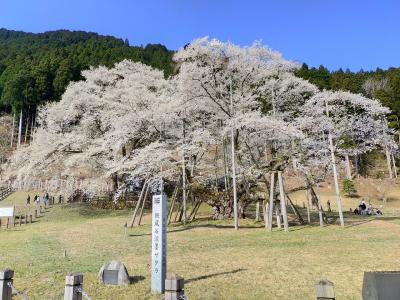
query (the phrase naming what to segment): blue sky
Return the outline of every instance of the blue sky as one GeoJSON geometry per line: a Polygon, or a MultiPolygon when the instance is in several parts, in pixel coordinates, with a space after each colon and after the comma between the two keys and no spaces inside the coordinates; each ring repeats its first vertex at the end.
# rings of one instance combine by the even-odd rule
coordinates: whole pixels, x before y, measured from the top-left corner
{"type": "Polygon", "coordinates": [[[37,32],[59,29],[81,30],[97,32],[122,38],[128,38],[131,44],[136,45],[151,43],[161,43],[172,49],[176,49],[198,37],[206,36],[243,45],[249,45],[255,40],[260,40],[272,48],[283,53],[285,58],[307,63],[312,66],[324,65],[331,69],[343,68],[371,70],[377,67],[386,68],[391,66],[400,67],[400,1],[392,0],[257,0],[130,0],[2,0],[0,4],[0,26],[9,29],[37,32]]]}

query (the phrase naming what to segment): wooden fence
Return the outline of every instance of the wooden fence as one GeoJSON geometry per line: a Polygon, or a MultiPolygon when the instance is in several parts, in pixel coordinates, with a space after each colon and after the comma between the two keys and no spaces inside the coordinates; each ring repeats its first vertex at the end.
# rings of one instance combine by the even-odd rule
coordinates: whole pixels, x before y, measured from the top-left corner
{"type": "Polygon", "coordinates": [[[10,188],[0,188],[0,201],[4,200],[7,197],[12,193],[12,189],[10,188]]]}

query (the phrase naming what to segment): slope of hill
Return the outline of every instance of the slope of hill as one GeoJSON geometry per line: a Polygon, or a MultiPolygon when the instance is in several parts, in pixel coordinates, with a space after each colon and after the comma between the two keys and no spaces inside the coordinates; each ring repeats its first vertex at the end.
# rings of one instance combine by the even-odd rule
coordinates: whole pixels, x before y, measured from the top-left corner
{"type": "Polygon", "coordinates": [[[38,105],[45,102],[58,100],[71,80],[75,81],[81,79],[81,70],[87,69],[91,66],[105,65],[109,67],[124,59],[129,59],[142,62],[156,68],[164,70],[166,76],[170,75],[173,69],[172,62],[173,52],[168,50],[165,46],[158,44],[150,44],[145,47],[130,46],[128,41],[109,36],[103,36],[96,33],[63,30],[53,31],[37,34],[0,29],[0,112],[20,111],[22,109],[29,114],[35,110],[38,105]]]}

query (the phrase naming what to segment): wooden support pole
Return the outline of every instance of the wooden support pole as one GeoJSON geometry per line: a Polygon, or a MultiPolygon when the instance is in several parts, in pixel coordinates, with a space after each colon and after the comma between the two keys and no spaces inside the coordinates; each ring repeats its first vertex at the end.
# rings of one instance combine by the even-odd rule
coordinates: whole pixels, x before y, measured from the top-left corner
{"type": "Polygon", "coordinates": [[[177,222],[178,219],[181,211],[182,209],[181,210],[182,206],[182,204],[183,203],[179,202],[178,206],[174,220],[174,222],[177,222]]]}
{"type": "Polygon", "coordinates": [[[268,217],[269,205],[268,201],[264,200],[263,201],[262,203],[263,217],[265,225],[265,228],[268,229],[268,217]]]}
{"type": "MultiPolygon", "coordinates": [[[[148,184],[148,179],[147,177],[144,183],[138,200],[136,204],[135,210],[131,220],[129,224],[129,227],[132,228],[134,224],[139,207],[143,196],[148,184]]],[[[108,188],[108,184],[107,182],[107,186],[108,188]]]]}
{"type": "Polygon", "coordinates": [[[309,198],[309,190],[308,187],[305,193],[306,193],[306,203],[305,201],[306,205],[307,215],[307,220],[310,225],[311,221],[310,211],[309,198]]]}
{"type": "Polygon", "coordinates": [[[285,232],[287,232],[289,230],[288,225],[288,219],[286,207],[286,201],[283,183],[282,172],[280,171],[278,171],[278,178],[280,195],[281,211],[282,211],[284,227],[285,232]]]}
{"type": "Polygon", "coordinates": [[[305,223],[305,222],[301,215],[294,204],[293,203],[290,197],[286,194],[286,197],[290,206],[291,206],[291,208],[298,219],[300,223],[300,224],[304,225],[305,223]]]}
{"type": "MultiPolygon", "coordinates": [[[[274,204],[275,185],[275,175],[274,171],[271,175],[270,191],[269,200],[268,219],[268,223],[265,224],[268,230],[271,231],[272,231],[272,223],[274,204]]],[[[279,223],[280,225],[280,222],[279,223]]]]}
{"type": "Polygon", "coordinates": [[[196,215],[202,203],[201,201],[197,201],[196,206],[196,207],[192,216],[190,220],[192,221],[195,220],[196,215]]]}
{"type": "Polygon", "coordinates": [[[148,194],[148,190],[149,192],[150,185],[148,185],[146,189],[146,192],[144,197],[142,201],[142,204],[139,218],[138,222],[138,226],[142,225],[141,224],[142,217],[143,215],[144,207],[148,194]]]}
{"type": "Polygon", "coordinates": [[[282,228],[282,219],[281,215],[280,208],[276,203],[274,203],[275,211],[277,226],[279,229],[282,228]]]}
{"type": "Polygon", "coordinates": [[[257,201],[256,206],[256,212],[255,221],[258,222],[259,222],[260,218],[260,203],[261,202],[257,201]]]}
{"type": "Polygon", "coordinates": [[[172,215],[174,206],[175,205],[175,201],[178,193],[179,188],[178,185],[176,185],[174,191],[173,196],[171,200],[170,205],[168,216],[168,220],[167,224],[169,225],[171,220],[172,215]]]}

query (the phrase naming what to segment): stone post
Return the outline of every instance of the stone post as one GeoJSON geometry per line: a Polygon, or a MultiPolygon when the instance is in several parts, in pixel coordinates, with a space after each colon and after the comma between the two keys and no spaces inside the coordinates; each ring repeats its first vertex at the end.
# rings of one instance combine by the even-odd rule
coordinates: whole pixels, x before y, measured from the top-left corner
{"type": "Polygon", "coordinates": [[[165,281],[165,295],[164,300],[178,300],[183,298],[184,294],[184,289],[183,291],[184,285],[184,278],[183,278],[175,274],[170,277],[168,277],[165,281]]]}
{"type": "Polygon", "coordinates": [[[152,216],[152,261],[151,284],[151,289],[152,293],[163,293],[165,290],[166,266],[166,248],[167,238],[166,234],[167,210],[167,198],[165,194],[160,195],[153,195],[152,216]]]}
{"type": "Polygon", "coordinates": [[[0,300],[11,300],[12,298],[12,289],[10,285],[8,285],[13,283],[13,281],[14,271],[10,269],[3,269],[5,270],[0,270],[0,300]]]}
{"type": "Polygon", "coordinates": [[[316,292],[316,299],[319,300],[335,300],[334,285],[333,283],[326,279],[320,279],[320,280],[316,282],[315,286],[316,292]]]}
{"type": "Polygon", "coordinates": [[[65,287],[64,296],[64,300],[82,300],[82,295],[81,291],[83,282],[83,274],[81,273],[71,273],[66,276],[65,287]]]}

